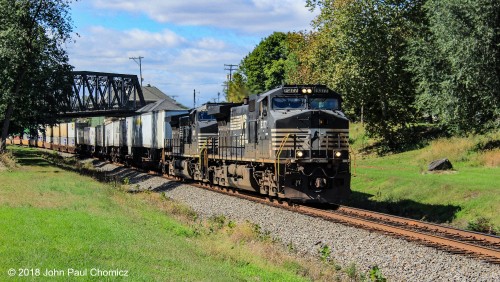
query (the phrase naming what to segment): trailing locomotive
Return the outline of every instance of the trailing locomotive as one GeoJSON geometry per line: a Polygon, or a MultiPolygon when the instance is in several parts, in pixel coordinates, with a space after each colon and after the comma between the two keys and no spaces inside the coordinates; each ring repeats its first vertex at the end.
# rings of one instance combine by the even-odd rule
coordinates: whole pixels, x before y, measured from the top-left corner
{"type": "Polygon", "coordinates": [[[159,101],[140,110],[136,116],[106,121],[102,124],[91,127],[80,124],[63,124],[46,128],[42,144],[46,147],[64,151],[76,150],[80,153],[99,156],[122,162],[155,169],[164,174],[226,187],[245,190],[277,198],[293,201],[327,203],[340,203],[350,195],[350,163],[348,142],[349,122],[341,110],[341,96],[323,85],[286,85],[264,93],[247,97],[244,103],[208,103],[190,110],[159,101]],[[69,126],[77,130],[69,133],[76,138],[66,140],[60,127],[69,126]],[[74,146],[73,139],[78,141],[74,146]]]}

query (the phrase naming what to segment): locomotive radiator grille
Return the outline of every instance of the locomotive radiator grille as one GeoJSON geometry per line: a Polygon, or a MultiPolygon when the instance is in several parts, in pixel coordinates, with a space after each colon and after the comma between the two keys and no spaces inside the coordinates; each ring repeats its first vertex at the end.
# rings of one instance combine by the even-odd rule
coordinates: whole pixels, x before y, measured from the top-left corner
{"type": "Polygon", "coordinates": [[[210,149],[214,147],[216,148],[218,145],[218,139],[217,134],[209,133],[199,133],[198,136],[198,153],[200,153],[202,149],[206,148],[210,149]]]}
{"type": "Polygon", "coordinates": [[[290,129],[271,129],[272,146],[272,150],[278,151],[281,144],[285,137],[289,134],[289,137],[283,145],[283,150],[320,150],[343,149],[347,150],[349,147],[349,129],[333,129],[315,128],[303,130],[299,130],[295,128],[290,129]]]}

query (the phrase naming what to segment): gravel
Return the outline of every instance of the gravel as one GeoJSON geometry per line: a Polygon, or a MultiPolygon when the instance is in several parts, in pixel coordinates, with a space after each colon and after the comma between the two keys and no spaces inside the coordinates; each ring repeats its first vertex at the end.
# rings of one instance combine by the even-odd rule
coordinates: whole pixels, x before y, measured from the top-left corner
{"type": "Polygon", "coordinates": [[[320,248],[326,245],[331,248],[331,258],[344,269],[354,263],[360,272],[367,273],[371,267],[377,265],[385,277],[392,281],[500,281],[500,266],[459,255],[455,255],[407,241],[367,231],[280,209],[202,189],[177,182],[172,182],[163,178],[97,161],[92,161],[95,167],[110,174],[127,179],[132,190],[151,190],[160,192],[171,198],[184,203],[191,207],[202,217],[209,217],[215,215],[224,215],[228,218],[241,222],[248,221],[259,225],[263,231],[268,232],[273,238],[277,238],[285,245],[292,244],[300,255],[306,254],[317,256],[320,248]]]}

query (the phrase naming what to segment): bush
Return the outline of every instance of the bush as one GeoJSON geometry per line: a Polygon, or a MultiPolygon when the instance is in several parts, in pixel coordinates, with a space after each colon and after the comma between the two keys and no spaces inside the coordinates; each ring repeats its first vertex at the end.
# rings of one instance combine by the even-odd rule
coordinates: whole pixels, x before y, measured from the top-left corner
{"type": "Polygon", "coordinates": [[[1,167],[3,163],[3,167],[4,166],[10,171],[17,167],[17,164],[15,159],[11,152],[0,153],[0,167],[1,167]]]}
{"type": "Polygon", "coordinates": [[[469,230],[479,232],[496,235],[499,233],[489,219],[482,217],[481,217],[473,221],[469,222],[467,228],[469,230]]]}

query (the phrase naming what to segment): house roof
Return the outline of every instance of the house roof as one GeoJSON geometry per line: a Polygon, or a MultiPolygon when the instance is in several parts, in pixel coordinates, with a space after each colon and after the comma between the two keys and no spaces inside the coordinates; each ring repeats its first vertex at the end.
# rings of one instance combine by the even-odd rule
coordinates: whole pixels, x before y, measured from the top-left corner
{"type": "Polygon", "coordinates": [[[149,104],[136,111],[141,113],[145,112],[165,110],[186,110],[186,107],[170,97],[164,93],[156,87],[147,85],[149,86],[142,86],[143,95],[144,95],[145,102],[149,104]]]}
{"type": "Polygon", "coordinates": [[[147,85],[149,86],[143,86],[141,87],[144,97],[145,100],[148,101],[155,101],[162,100],[168,97],[167,95],[157,88],[158,87],[147,85]]]}

